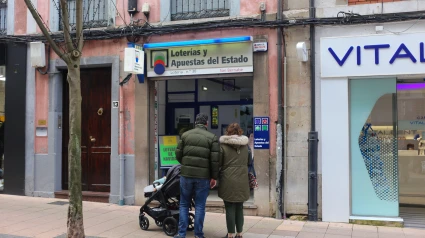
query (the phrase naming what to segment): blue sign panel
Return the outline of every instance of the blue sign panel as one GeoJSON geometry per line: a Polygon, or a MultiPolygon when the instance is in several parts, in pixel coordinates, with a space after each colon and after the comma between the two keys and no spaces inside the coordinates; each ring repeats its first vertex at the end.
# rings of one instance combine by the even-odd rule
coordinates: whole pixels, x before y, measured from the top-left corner
{"type": "Polygon", "coordinates": [[[269,117],[254,117],[254,149],[269,149],[270,141],[269,143],[270,137],[270,130],[269,117]]]}

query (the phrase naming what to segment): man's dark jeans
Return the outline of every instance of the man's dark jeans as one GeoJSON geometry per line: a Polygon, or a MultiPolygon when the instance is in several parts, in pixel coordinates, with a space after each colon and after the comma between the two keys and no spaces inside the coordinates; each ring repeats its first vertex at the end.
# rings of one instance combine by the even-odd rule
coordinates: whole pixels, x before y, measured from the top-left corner
{"type": "Polygon", "coordinates": [[[178,233],[180,237],[185,238],[188,225],[189,213],[189,209],[191,205],[191,200],[194,195],[195,201],[195,237],[204,238],[203,227],[205,215],[205,211],[206,201],[209,194],[210,186],[210,179],[203,179],[189,178],[181,176],[180,181],[180,208],[179,227],[179,231],[178,233]]]}

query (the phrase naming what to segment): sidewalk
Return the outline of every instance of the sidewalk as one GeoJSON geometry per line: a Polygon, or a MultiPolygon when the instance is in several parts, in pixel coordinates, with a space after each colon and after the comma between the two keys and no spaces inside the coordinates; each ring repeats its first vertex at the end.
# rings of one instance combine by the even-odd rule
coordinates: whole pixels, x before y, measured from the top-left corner
{"type": "MultiPolygon", "coordinates": [[[[67,212],[68,205],[66,200],[0,195],[0,237],[65,237],[67,212]]],[[[283,221],[270,218],[254,217],[245,217],[245,230],[244,238],[347,238],[351,237],[384,238],[425,238],[425,230],[414,229],[366,226],[336,223],[330,223],[320,222],[316,223],[293,221],[283,221]]],[[[138,224],[139,206],[120,206],[112,204],[84,202],[84,217],[85,233],[87,237],[137,237],[141,238],[150,237],[156,238],[161,237],[167,237],[160,228],[156,226],[152,219],[148,231],[142,231],[138,224]]],[[[226,234],[225,219],[224,214],[207,213],[204,229],[207,238],[222,237],[226,234]]],[[[193,232],[189,232],[187,237],[193,237],[193,232]]]]}

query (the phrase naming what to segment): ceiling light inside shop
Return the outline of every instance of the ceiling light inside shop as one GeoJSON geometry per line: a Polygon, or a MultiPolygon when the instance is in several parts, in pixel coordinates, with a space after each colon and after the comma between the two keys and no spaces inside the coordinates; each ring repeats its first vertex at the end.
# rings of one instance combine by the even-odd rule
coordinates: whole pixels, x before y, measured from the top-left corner
{"type": "Polygon", "coordinates": [[[209,90],[208,89],[206,86],[202,86],[202,90],[205,91],[209,90]]]}
{"type": "Polygon", "coordinates": [[[5,81],[7,79],[2,75],[0,75],[0,81],[5,81]]]}

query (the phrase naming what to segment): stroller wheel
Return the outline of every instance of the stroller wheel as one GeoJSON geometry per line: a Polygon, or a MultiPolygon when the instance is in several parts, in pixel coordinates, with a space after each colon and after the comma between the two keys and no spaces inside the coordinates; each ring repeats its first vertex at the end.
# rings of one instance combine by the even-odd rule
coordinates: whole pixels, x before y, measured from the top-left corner
{"type": "Polygon", "coordinates": [[[172,217],[168,217],[164,220],[163,225],[163,230],[165,234],[169,236],[173,236],[177,234],[178,230],[178,224],[176,219],[172,217]]]}
{"type": "Polygon", "coordinates": [[[158,227],[162,227],[163,226],[163,222],[156,220],[155,219],[155,223],[158,227]]]}
{"type": "Polygon", "coordinates": [[[149,227],[149,221],[147,217],[145,216],[140,216],[139,221],[139,225],[142,230],[147,230],[149,227]]]}
{"type": "Polygon", "coordinates": [[[193,231],[194,229],[195,217],[193,213],[189,213],[188,226],[187,231],[193,231]]]}

